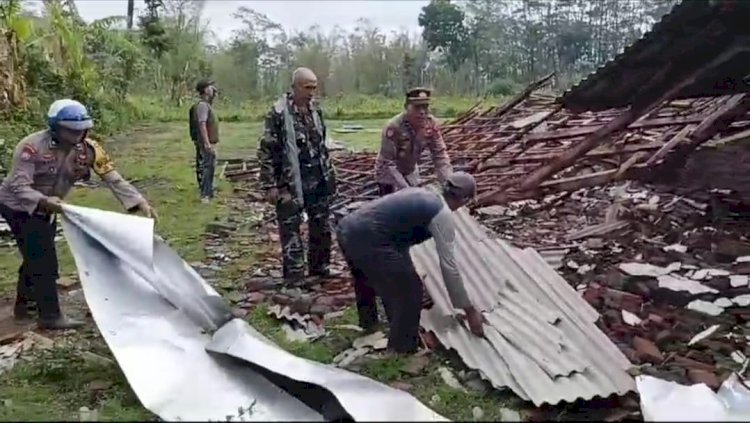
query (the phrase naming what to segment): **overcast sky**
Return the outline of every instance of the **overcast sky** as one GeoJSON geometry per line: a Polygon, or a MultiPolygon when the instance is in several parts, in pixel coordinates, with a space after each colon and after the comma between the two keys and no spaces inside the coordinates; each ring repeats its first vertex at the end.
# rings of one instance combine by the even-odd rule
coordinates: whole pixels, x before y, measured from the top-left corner
{"type": "MultiPolygon", "coordinates": [[[[232,13],[241,6],[245,6],[265,14],[271,19],[281,24],[287,29],[305,29],[316,23],[324,29],[338,25],[345,28],[353,28],[360,17],[367,17],[372,23],[386,31],[405,29],[417,33],[421,30],[416,22],[421,9],[429,0],[341,0],[337,1],[293,0],[207,0],[202,17],[209,21],[211,29],[219,37],[226,40],[239,25],[232,17],[232,13]]],[[[125,15],[127,11],[127,0],[74,0],[83,19],[87,21],[115,15],[125,15]]],[[[136,0],[136,10],[145,10],[144,0],[136,0]]]]}

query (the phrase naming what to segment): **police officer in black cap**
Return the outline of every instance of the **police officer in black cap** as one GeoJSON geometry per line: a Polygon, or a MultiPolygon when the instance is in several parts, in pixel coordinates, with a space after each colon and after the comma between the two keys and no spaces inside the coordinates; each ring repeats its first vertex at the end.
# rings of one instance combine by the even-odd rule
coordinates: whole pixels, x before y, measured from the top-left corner
{"type": "Polygon", "coordinates": [[[214,195],[214,189],[213,184],[216,165],[216,147],[219,142],[219,131],[218,120],[212,106],[213,101],[218,93],[214,80],[202,79],[196,85],[196,90],[200,98],[189,110],[189,121],[190,135],[196,149],[196,176],[200,192],[201,200],[204,204],[210,202],[214,195]]]}

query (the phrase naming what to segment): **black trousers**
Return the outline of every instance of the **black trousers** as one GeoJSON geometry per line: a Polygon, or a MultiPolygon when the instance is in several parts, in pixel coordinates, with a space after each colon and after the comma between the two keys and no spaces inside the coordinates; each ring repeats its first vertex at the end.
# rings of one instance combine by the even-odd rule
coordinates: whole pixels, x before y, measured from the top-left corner
{"type": "Polygon", "coordinates": [[[419,326],[423,294],[423,284],[414,266],[408,251],[398,249],[394,246],[382,245],[368,245],[362,236],[356,236],[339,228],[336,235],[339,245],[354,278],[354,287],[360,326],[367,329],[378,323],[377,311],[375,299],[378,295],[382,300],[390,327],[388,341],[388,348],[401,353],[409,353],[417,350],[419,342],[419,326]]]}
{"type": "Polygon", "coordinates": [[[379,192],[380,197],[382,197],[392,193],[395,192],[395,188],[391,185],[382,184],[378,184],[379,192]]]}
{"type": "Polygon", "coordinates": [[[18,275],[16,305],[29,307],[34,301],[39,312],[39,317],[43,319],[54,319],[61,315],[57,286],[56,282],[59,276],[57,253],[54,240],[56,232],[56,219],[49,215],[30,215],[25,212],[16,211],[0,204],[0,213],[9,225],[23,259],[18,275]]]}

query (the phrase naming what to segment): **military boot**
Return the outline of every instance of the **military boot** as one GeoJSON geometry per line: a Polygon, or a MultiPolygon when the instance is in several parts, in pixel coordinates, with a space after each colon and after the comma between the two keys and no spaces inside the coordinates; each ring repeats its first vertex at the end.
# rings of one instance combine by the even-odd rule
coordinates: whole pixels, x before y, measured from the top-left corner
{"type": "Polygon", "coordinates": [[[56,318],[40,318],[38,321],[38,327],[43,329],[54,330],[60,330],[75,329],[81,327],[85,323],[62,315],[56,318]]]}

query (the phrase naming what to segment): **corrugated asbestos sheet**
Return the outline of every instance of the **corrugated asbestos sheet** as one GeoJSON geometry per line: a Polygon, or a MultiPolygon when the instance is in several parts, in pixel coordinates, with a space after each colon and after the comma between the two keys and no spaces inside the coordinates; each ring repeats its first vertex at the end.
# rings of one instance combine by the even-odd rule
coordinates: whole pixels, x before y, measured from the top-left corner
{"type": "MultiPolygon", "coordinates": [[[[750,30],[746,18],[750,12],[750,1],[736,0],[683,0],[667,14],[647,33],[593,73],[578,83],[562,96],[561,101],[565,107],[572,111],[598,111],[629,106],[640,93],[640,88],[646,87],[653,77],[670,66],[680,69],[699,68],[710,63],[721,55],[738,46],[745,47],[750,30]]],[[[750,91],[750,86],[742,80],[749,72],[750,53],[744,51],[709,70],[681,89],[673,98],[702,97],[742,93],[750,91]]]]}
{"type": "Polygon", "coordinates": [[[452,306],[442,280],[440,267],[432,240],[411,249],[411,254],[435,303],[433,309],[422,311],[422,327],[433,331],[446,347],[455,349],[468,366],[478,370],[497,388],[508,387],[521,397],[532,402],[537,406],[626,393],[636,388],[633,379],[626,371],[632,364],[595,324],[599,314],[587,303],[533,249],[518,249],[501,240],[491,238],[483,227],[463,209],[453,213],[457,224],[456,252],[469,296],[476,307],[482,311],[489,323],[485,327],[486,339],[477,338],[451,316],[457,313],[452,306]]]}

